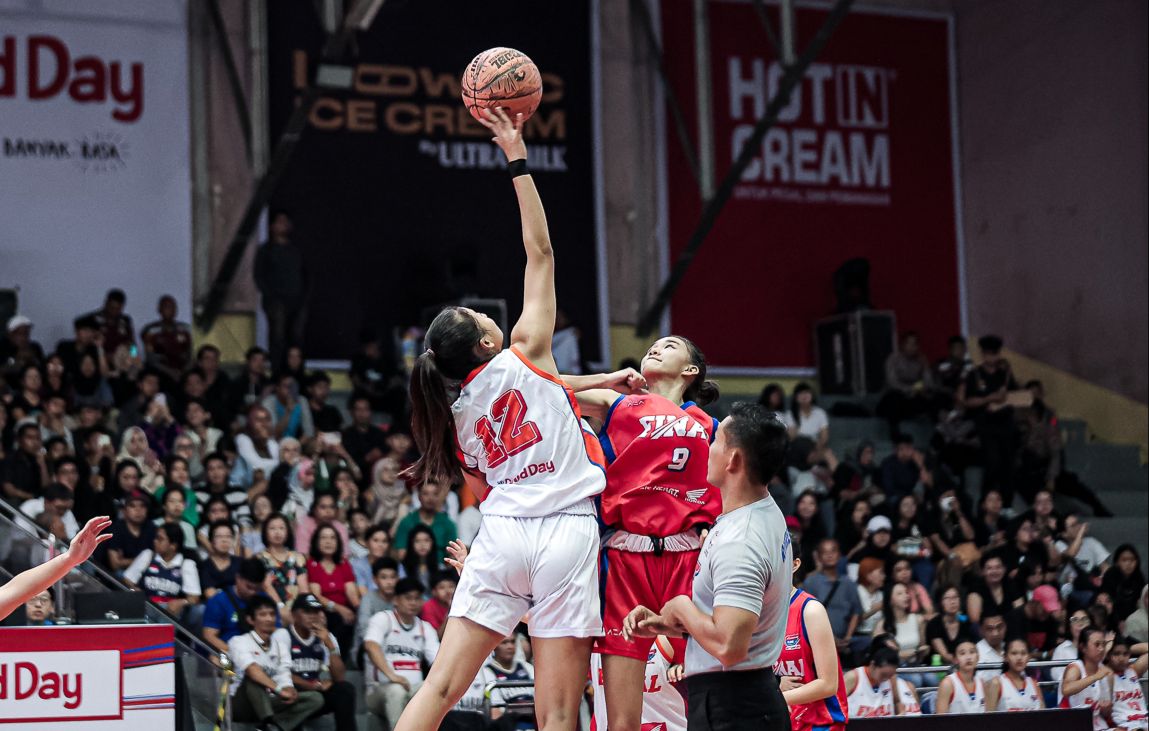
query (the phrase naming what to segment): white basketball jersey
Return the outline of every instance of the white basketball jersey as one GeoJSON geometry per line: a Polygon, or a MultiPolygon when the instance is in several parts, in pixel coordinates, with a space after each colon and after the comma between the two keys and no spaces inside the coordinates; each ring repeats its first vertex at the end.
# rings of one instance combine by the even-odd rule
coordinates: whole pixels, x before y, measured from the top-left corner
{"type": "Polygon", "coordinates": [[[1146,729],[1149,725],[1149,719],[1146,712],[1146,705],[1140,682],[1132,668],[1127,668],[1122,676],[1114,675],[1114,688],[1112,714],[1114,723],[1126,729],[1146,729]]]}
{"type": "MultiPolygon", "coordinates": [[[[682,695],[667,680],[667,672],[671,666],[672,658],[668,656],[669,648],[663,648],[657,640],[652,646],[646,666],[646,670],[641,721],[643,731],[687,731],[685,702],[682,695]]],[[[600,653],[594,653],[591,659],[591,671],[594,682],[594,731],[609,731],[600,653]]]]}
{"type": "Polygon", "coordinates": [[[1038,710],[1042,708],[1038,686],[1032,677],[1026,676],[1024,688],[1018,689],[1009,675],[1004,673],[999,676],[1000,692],[997,711],[1002,712],[1012,712],[1038,710]]]}
{"type": "Polygon", "coordinates": [[[952,683],[953,695],[949,710],[950,714],[984,713],[986,711],[985,690],[984,681],[975,674],[973,688],[967,687],[957,673],[953,673],[949,677],[952,683]]]}
{"type": "Polygon", "coordinates": [[[474,371],[462,384],[459,397],[452,406],[459,456],[465,466],[482,473],[489,487],[479,509],[484,514],[517,517],[541,517],[560,512],[594,512],[588,500],[605,489],[604,459],[597,438],[583,422],[572,393],[554,376],[537,368],[514,348],[508,348],[474,371]]]}
{"type": "Polygon", "coordinates": [[[854,691],[847,696],[849,718],[882,717],[895,716],[895,711],[891,680],[885,680],[876,687],[872,684],[865,667],[859,667],[850,672],[856,673],[857,681],[854,691]]]}
{"type": "MultiPolygon", "coordinates": [[[[435,629],[417,617],[409,627],[402,624],[393,610],[377,612],[371,619],[364,636],[364,642],[374,642],[379,645],[386,660],[390,663],[397,674],[415,683],[423,681],[422,663],[432,664],[436,656],[440,645],[435,629]]],[[[386,684],[392,682],[368,659],[367,683],[372,684],[386,684]]]]}
{"type": "MultiPolygon", "coordinates": [[[[1092,710],[1093,718],[1093,730],[1102,731],[1110,726],[1098,711],[1098,705],[1102,700],[1111,700],[1113,687],[1108,679],[1102,679],[1095,682],[1085,688],[1078,693],[1068,696],[1063,695],[1060,684],[1058,689],[1059,707],[1066,708],[1088,707],[1092,710]]],[[[1067,665],[1066,669],[1075,665],[1080,671],[1079,678],[1084,678],[1088,676],[1083,660],[1075,660],[1067,665]]]]}
{"type": "Polygon", "coordinates": [[[902,708],[902,716],[921,716],[922,714],[919,701],[915,695],[913,685],[908,681],[895,677],[898,695],[898,699],[902,708]]]}

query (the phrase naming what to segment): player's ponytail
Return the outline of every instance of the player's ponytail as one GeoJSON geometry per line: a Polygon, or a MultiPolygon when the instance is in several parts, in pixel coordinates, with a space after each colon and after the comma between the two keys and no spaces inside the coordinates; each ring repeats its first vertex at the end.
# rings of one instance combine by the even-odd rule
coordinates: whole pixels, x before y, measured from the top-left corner
{"type": "Polygon", "coordinates": [[[684,402],[693,402],[699,406],[704,406],[717,400],[719,396],[719,388],[716,382],[707,379],[707,363],[704,355],[696,345],[688,339],[681,336],[675,335],[676,339],[680,340],[686,345],[691,363],[698,368],[698,373],[684,392],[683,397],[684,402]]]}
{"type": "Polygon", "coordinates": [[[475,350],[483,334],[475,318],[460,308],[451,307],[441,311],[429,327],[426,338],[427,350],[417,358],[411,377],[410,390],[412,409],[412,434],[421,454],[417,462],[402,475],[418,484],[428,481],[436,481],[449,486],[458,482],[463,470],[455,449],[454,421],[448,387],[463,379],[483,362],[475,350]]]}

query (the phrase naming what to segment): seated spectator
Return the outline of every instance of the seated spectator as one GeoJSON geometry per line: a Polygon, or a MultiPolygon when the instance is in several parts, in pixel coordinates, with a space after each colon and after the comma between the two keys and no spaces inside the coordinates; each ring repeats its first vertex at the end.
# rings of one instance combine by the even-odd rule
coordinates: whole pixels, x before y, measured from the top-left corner
{"type": "Polygon", "coordinates": [[[393,610],[395,600],[395,590],[398,579],[399,563],[389,555],[375,560],[371,567],[373,581],[371,590],[363,594],[363,586],[359,587],[363,596],[357,614],[357,622],[352,657],[358,658],[363,667],[361,652],[363,639],[370,621],[376,613],[393,610]]]}
{"type": "Polygon", "coordinates": [[[821,513],[818,497],[814,491],[806,490],[797,497],[794,508],[794,515],[798,523],[798,529],[801,533],[801,540],[796,549],[804,563],[810,566],[815,565],[814,555],[817,547],[821,541],[828,537],[824,520],[821,513]]]}
{"type": "MultiPolygon", "coordinates": [[[[331,490],[337,498],[337,519],[350,527],[352,512],[356,511],[363,513],[358,507],[359,490],[355,476],[351,469],[346,467],[338,467],[331,472],[331,490]]],[[[363,514],[361,527],[364,528],[371,523],[363,514]]]]}
{"type": "Polygon", "coordinates": [[[407,426],[401,423],[392,423],[386,434],[386,444],[389,455],[396,458],[399,462],[402,470],[409,468],[417,461],[419,455],[413,438],[407,426]]]}
{"type": "Polygon", "coordinates": [[[861,560],[858,567],[857,589],[862,612],[855,632],[852,649],[856,656],[865,651],[873,637],[875,627],[881,619],[885,605],[883,588],[886,580],[885,563],[881,558],[872,557],[861,560]]]}
{"type": "Polygon", "coordinates": [[[417,526],[421,525],[429,528],[434,537],[435,549],[433,560],[436,566],[442,563],[445,557],[445,547],[458,537],[456,525],[443,510],[445,504],[447,487],[432,481],[427,481],[418,488],[419,502],[418,509],[411,512],[397,524],[394,534],[395,544],[400,547],[398,556],[401,562],[405,557],[411,531],[417,526]]]}
{"type": "MultiPolygon", "coordinates": [[[[484,686],[492,682],[513,681],[534,681],[535,675],[533,666],[525,660],[518,657],[517,647],[518,637],[513,633],[499,642],[492,654],[491,658],[483,667],[480,673],[484,686]]],[[[534,688],[496,688],[491,691],[491,715],[494,720],[503,716],[507,703],[524,703],[534,698],[534,688]]],[[[655,640],[662,648],[666,641],[664,637],[655,640]]]]}
{"type": "Polygon", "coordinates": [[[97,365],[97,369],[100,374],[106,374],[108,368],[103,350],[97,345],[98,333],[98,327],[96,322],[93,318],[82,316],[73,320],[74,340],[61,340],[57,344],[55,353],[60,356],[65,368],[65,372],[74,380],[80,372],[81,359],[85,356],[91,356],[97,365]]]}
{"type": "Polygon", "coordinates": [[[297,691],[292,678],[292,659],[290,643],[285,635],[274,636],[277,616],[275,603],[265,597],[255,596],[250,599],[244,610],[246,620],[252,627],[252,631],[233,637],[228,643],[228,653],[232,659],[234,675],[231,687],[233,721],[259,723],[265,728],[279,728],[289,731],[296,728],[324,706],[323,695],[314,691],[297,691]]]}
{"type": "Polygon", "coordinates": [[[206,643],[221,653],[228,653],[228,640],[251,630],[251,624],[246,620],[245,611],[248,602],[259,594],[267,573],[262,563],[257,559],[243,559],[239,565],[234,584],[215,593],[207,600],[203,620],[203,638],[206,643]]]}
{"type": "Polygon", "coordinates": [[[351,424],[342,430],[342,445],[363,474],[370,474],[374,464],[388,454],[387,435],[383,430],[371,423],[371,400],[365,396],[354,396],[350,404],[351,424]]]}
{"type": "Polygon", "coordinates": [[[783,387],[777,383],[770,383],[764,387],[758,399],[758,403],[769,412],[776,414],[778,418],[785,419],[783,413],[786,409],[785,401],[786,397],[783,387]]]}
{"type": "Polygon", "coordinates": [[[975,641],[971,638],[962,638],[957,644],[955,650],[957,665],[954,672],[943,679],[939,685],[936,703],[936,714],[969,714],[986,712],[986,703],[985,684],[976,673],[978,654],[975,641]]]}
{"type": "Polygon", "coordinates": [[[78,369],[72,377],[72,394],[74,406],[78,408],[85,406],[92,406],[103,410],[111,408],[114,402],[112,391],[100,370],[97,358],[92,353],[85,353],[80,356],[78,369]]]}
{"type": "Polygon", "coordinates": [[[791,398],[791,408],[783,417],[792,438],[803,436],[813,441],[817,452],[822,452],[827,448],[829,437],[829,420],[825,411],[816,405],[812,387],[804,382],[796,385],[791,398]]]}
{"type": "MultiPolygon", "coordinates": [[[[978,664],[989,664],[1000,665],[1006,661],[1006,648],[1005,637],[1007,628],[1005,618],[1001,613],[985,614],[980,625],[982,637],[977,643],[978,658],[978,664]]],[[[1001,673],[1001,668],[990,670],[979,670],[977,674],[986,684],[1001,673]]],[[[1028,656],[1028,646],[1026,648],[1028,656]]]]}
{"type": "Polygon", "coordinates": [[[72,511],[74,503],[74,496],[73,491],[63,484],[56,482],[48,485],[45,489],[42,497],[25,501],[20,506],[20,511],[29,518],[36,519],[42,514],[48,515],[51,521],[60,520],[63,527],[64,535],[69,542],[79,532],[80,526],[72,511]]]}
{"type": "Polygon", "coordinates": [[[14,315],[6,323],[7,338],[0,338],[0,375],[6,380],[20,372],[22,368],[31,365],[39,366],[45,363],[45,355],[43,349],[39,343],[31,339],[31,332],[33,325],[31,319],[23,315],[14,315]]]}
{"type": "Polygon", "coordinates": [[[1005,573],[1005,565],[1000,554],[994,553],[986,553],[980,558],[981,572],[981,579],[976,582],[972,591],[967,598],[969,616],[974,623],[981,622],[985,616],[1003,616],[1013,609],[1022,605],[1024,597],[1013,581],[1007,580],[1005,573]]]}
{"type": "Polygon", "coordinates": [[[54,603],[50,589],[45,589],[29,599],[24,604],[25,620],[22,626],[54,626],[54,603]]]}
{"type": "Polygon", "coordinates": [[[131,427],[138,427],[145,422],[148,406],[161,392],[161,381],[157,372],[150,370],[143,370],[137,375],[132,371],[133,367],[130,361],[125,364],[122,357],[117,360],[117,367],[124,368],[110,381],[119,411],[116,421],[117,432],[121,434],[121,444],[126,438],[125,431],[131,427]],[[120,395],[115,395],[118,389],[120,395]]]}
{"type": "Polygon", "coordinates": [[[17,422],[26,419],[36,419],[43,407],[43,374],[38,364],[27,364],[18,371],[18,380],[8,406],[12,419],[17,422]]]}
{"type": "Polygon", "coordinates": [[[1092,728],[1098,729],[1111,727],[1106,718],[1111,713],[1113,692],[1113,671],[1104,662],[1106,651],[1106,641],[1103,630],[1095,627],[1087,627],[1081,631],[1078,642],[1078,658],[1067,666],[1058,687],[1058,705],[1063,708],[1089,708],[1092,713],[1092,728]]]}
{"type": "Polygon", "coordinates": [[[147,520],[152,502],[148,494],[139,490],[133,490],[124,496],[122,518],[113,523],[110,532],[113,537],[103,544],[104,552],[103,562],[111,573],[118,575],[130,566],[139,555],[153,547],[156,533],[156,526],[147,520]]]}
{"type": "Polygon", "coordinates": [[[924,483],[923,474],[926,470],[923,454],[914,448],[913,438],[907,434],[900,434],[895,437],[895,452],[884,459],[881,464],[879,479],[888,504],[895,505],[906,495],[914,495],[918,490],[919,484],[924,483]]]}
{"type": "Polygon", "coordinates": [[[340,533],[329,523],[321,523],[311,537],[309,555],[305,571],[297,578],[301,594],[313,594],[323,602],[329,627],[343,648],[351,648],[358,606],[360,602],[360,596],[352,568],[345,558],[345,547],[340,533]]]}
{"type": "Polygon", "coordinates": [[[268,361],[266,351],[258,347],[251,347],[245,354],[245,368],[241,375],[231,382],[228,403],[230,414],[247,414],[250,408],[262,401],[270,387],[270,383],[266,373],[268,361]]]}
{"type": "Polygon", "coordinates": [[[944,586],[938,593],[938,604],[941,612],[928,622],[926,628],[926,639],[934,654],[939,655],[943,664],[950,665],[956,663],[956,651],[960,642],[967,640],[976,645],[977,637],[975,628],[963,611],[961,591],[955,586],[944,586]]]}
{"type": "Polygon", "coordinates": [[[909,594],[909,612],[917,614],[921,614],[927,621],[935,615],[933,603],[928,590],[916,578],[913,573],[913,565],[908,558],[900,557],[894,560],[890,574],[892,581],[906,586],[909,594]]]}
{"type": "MultiPolygon", "coordinates": [[[[1078,652],[1077,645],[1081,631],[1090,626],[1091,621],[1089,613],[1084,609],[1079,608],[1068,615],[1067,620],[1063,623],[1059,637],[1061,640],[1052,653],[1050,659],[1056,661],[1071,661],[1077,659],[1078,652]]],[[[1050,668],[1050,675],[1053,680],[1060,681],[1064,674],[1064,667],[1050,668]]]]}
{"type": "Polygon", "coordinates": [[[250,483],[242,487],[254,487],[261,482],[266,482],[279,463],[279,448],[277,440],[273,436],[272,417],[270,411],[259,405],[254,405],[247,410],[247,428],[235,437],[236,451],[251,474],[250,483]]]}
{"type": "Polygon", "coordinates": [[[1137,609],[1143,589],[1147,584],[1141,567],[1140,556],[1131,544],[1122,544],[1113,552],[1113,565],[1103,574],[1101,590],[1111,596],[1113,604],[1112,613],[1115,617],[1127,617],[1137,609]]]}
{"type": "MultiPolygon", "coordinates": [[[[208,344],[200,347],[196,353],[196,370],[202,377],[204,384],[204,394],[202,398],[204,409],[211,414],[217,426],[229,426],[233,415],[228,406],[231,390],[231,382],[229,376],[220,368],[221,352],[216,346],[208,344]]],[[[215,451],[210,446],[206,451],[215,451]]]]}
{"type": "Polygon", "coordinates": [[[392,424],[402,417],[405,407],[406,380],[400,370],[392,337],[380,339],[373,332],[365,331],[360,333],[360,349],[352,356],[350,376],[354,389],[353,398],[367,397],[370,410],[388,413],[392,418],[392,424]]]}
{"type": "Polygon", "coordinates": [[[165,461],[165,477],[164,484],[156,491],[156,498],[162,505],[166,494],[171,491],[180,492],[183,496],[185,506],[182,519],[194,529],[199,525],[200,519],[198,498],[191,486],[190,476],[187,459],[179,455],[172,454],[165,461]]]}
{"type": "Polygon", "coordinates": [[[184,519],[187,505],[183,491],[173,489],[166,492],[160,500],[161,515],[152,522],[158,527],[166,523],[174,524],[181,530],[182,538],[179,549],[194,551],[197,545],[195,528],[184,519]]]}
{"type": "Polygon", "coordinates": [[[1058,641],[1058,623],[1064,612],[1057,590],[1048,585],[1040,585],[1034,590],[1032,598],[1019,607],[1011,610],[1006,614],[1007,638],[1021,637],[1028,642],[1032,653],[1047,657],[1054,649],[1058,641]]]}
{"type": "Polygon", "coordinates": [[[255,555],[264,550],[265,546],[262,539],[263,524],[275,511],[270,499],[265,493],[257,496],[251,500],[250,505],[252,521],[251,525],[242,527],[238,539],[244,555],[255,555]]]}
{"type": "Polygon", "coordinates": [[[875,558],[881,561],[884,567],[894,560],[895,554],[891,546],[891,539],[892,525],[890,519],[883,515],[875,515],[867,521],[864,544],[858,552],[854,554],[853,559],[859,563],[869,558],[875,558]]]}
{"type": "Polygon", "coordinates": [[[289,373],[294,377],[296,382],[301,388],[305,388],[307,379],[309,374],[306,368],[306,359],[300,346],[294,344],[287,347],[282,358],[275,368],[275,372],[285,373],[289,373]]]}
{"type": "Polygon", "coordinates": [[[902,665],[917,665],[925,661],[930,653],[929,644],[926,640],[926,619],[920,614],[911,611],[911,596],[909,588],[905,584],[891,583],[887,589],[888,597],[883,605],[879,618],[872,631],[874,637],[887,633],[893,635],[896,641],[899,659],[902,665]]]}
{"type": "Polygon", "coordinates": [[[333,714],[336,731],[356,731],[356,693],[353,685],[346,680],[346,670],[336,638],[328,630],[320,602],[315,596],[305,595],[298,598],[292,603],[292,622],[286,627],[275,630],[272,640],[290,646],[292,680],[298,692],[311,691],[321,694],[324,704],[311,717],[333,714]],[[322,677],[326,672],[331,673],[329,678],[322,677]]]}
{"type": "Polygon", "coordinates": [[[1010,523],[1009,535],[1013,538],[998,550],[1011,579],[1017,579],[1020,568],[1024,565],[1031,567],[1035,573],[1043,576],[1060,561],[1060,556],[1054,544],[1051,536],[1046,540],[1039,540],[1032,515],[1023,514],[1010,523]]]}
{"type": "Polygon", "coordinates": [[[146,437],[150,448],[160,460],[166,458],[171,452],[176,439],[182,432],[182,428],[172,415],[165,394],[158,394],[147,406],[144,422],[141,427],[146,437]]]}
{"type": "Polygon", "coordinates": [[[924,414],[932,423],[937,417],[938,411],[945,408],[948,400],[938,390],[933,381],[933,374],[927,359],[921,351],[919,337],[916,332],[908,332],[903,335],[900,349],[887,357],[885,365],[885,382],[886,390],[876,409],[878,415],[888,419],[891,437],[897,434],[899,422],[924,414]]]}
{"type": "Polygon", "coordinates": [[[189,468],[194,479],[201,479],[206,457],[217,450],[220,440],[223,435],[222,431],[212,426],[213,414],[208,408],[206,402],[198,399],[189,399],[185,405],[184,412],[184,431],[183,436],[190,440],[193,448],[193,456],[189,458],[189,468]]]}
{"type": "Polygon", "coordinates": [[[70,421],[67,416],[67,398],[61,394],[52,394],[44,398],[44,407],[38,418],[42,439],[46,444],[53,439],[62,439],[69,453],[75,453],[75,444],[71,430],[68,425],[70,421]]]}
{"type": "Polygon", "coordinates": [[[351,562],[361,594],[366,594],[370,592],[374,584],[373,579],[373,566],[380,558],[392,556],[392,541],[389,533],[383,525],[372,525],[365,532],[366,554],[361,556],[352,556],[351,562]]]}
{"type": "MultiPolygon", "coordinates": [[[[199,545],[199,554],[201,561],[206,561],[211,551],[211,545],[209,531],[211,524],[217,522],[225,522],[233,527],[233,535],[239,533],[240,529],[234,518],[229,504],[223,496],[213,495],[208,501],[202,515],[201,523],[196,533],[197,541],[199,545]]],[[[240,546],[233,542],[232,550],[235,555],[241,556],[242,550],[240,546]]]]}
{"type": "Polygon", "coordinates": [[[324,371],[316,371],[310,375],[302,382],[311,416],[311,420],[316,433],[337,433],[343,428],[343,416],[339,409],[327,403],[331,389],[331,379],[324,371]]]}
{"type": "Polygon", "coordinates": [[[997,548],[1005,544],[1006,540],[1007,522],[1003,515],[1003,503],[1001,495],[997,490],[989,490],[984,493],[980,502],[977,516],[974,522],[975,542],[978,547],[984,550],[997,548]]]}
{"type": "Polygon", "coordinates": [[[431,597],[423,604],[419,617],[434,628],[441,639],[444,631],[458,581],[458,574],[453,570],[445,570],[437,573],[434,577],[430,589],[431,597]]]}
{"type": "Polygon", "coordinates": [[[968,373],[958,391],[957,399],[975,425],[981,448],[981,458],[984,469],[983,490],[999,489],[1007,507],[1012,506],[1014,494],[1014,460],[1016,455],[1017,433],[1013,409],[1007,402],[1007,392],[1019,389],[1009,363],[1001,356],[1002,338],[988,334],[978,339],[984,361],[968,373]]]}
{"type": "Polygon", "coordinates": [[[42,441],[40,427],[34,421],[17,424],[15,431],[16,448],[9,453],[0,467],[0,486],[4,499],[16,507],[23,501],[42,496],[43,487],[49,483],[49,472],[45,456],[42,452],[42,441]]]}
{"type": "Polygon", "coordinates": [[[164,478],[163,466],[156,454],[150,447],[145,432],[139,427],[134,426],[128,428],[121,436],[121,448],[116,459],[117,464],[126,460],[130,460],[138,467],[140,474],[140,480],[139,487],[153,496],[158,488],[162,485],[164,478]]]}
{"type": "Polygon", "coordinates": [[[186,608],[199,602],[201,594],[198,571],[195,562],[184,557],[180,550],[182,533],[178,525],[166,522],[157,528],[152,547],[141,552],[124,573],[124,581],[133,589],[142,589],[148,600],[177,619],[183,618],[186,608]]]}
{"type": "Polygon", "coordinates": [[[865,439],[858,445],[852,458],[840,463],[833,473],[833,494],[842,501],[862,499],[867,501],[882,494],[879,466],[876,462],[874,444],[865,439]]]}
{"type": "Polygon", "coordinates": [[[361,495],[360,504],[367,512],[372,522],[390,527],[394,526],[411,511],[411,496],[405,482],[399,479],[399,463],[394,457],[385,457],[376,461],[372,467],[372,481],[368,488],[361,495]]]}
{"type": "Polygon", "coordinates": [[[394,610],[376,613],[370,621],[364,637],[364,647],[370,662],[366,675],[367,688],[366,703],[370,712],[384,719],[393,727],[404,709],[424,681],[421,663],[433,664],[439,648],[439,640],[435,630],[417,616],[425,589],[415,578],[404,578],[397,583],[394,610]]]}
{"type": "Polygon", "coordinates": [[[875,647],[871,647],[867,664],[845,672],[843,676],[847,698],[849,718],[862,718],[889,717],[897,714],[897,696],[893,691],[893,683],[899,663],[897,651],[883,642],[875,647]]]}
{"type": "Polygon", "coordinates": [[[966,339],[959,335],[950,337],[948,344],[948,352],[947,357],[939,361],[935,367],[935,381],[941,390],[951,396],[957,393],[969,373],[974,368],[974,364],[968,353],[966,339]]]}
{"type": "Polygon", "coordinates": [[[294,538],[294,546],[311,546],[312,537],[319,525],[331,525],[338,532],[341,544],[341,558],[346,559],[350,557],[349,543],[350,539],[347,524],[338,520],[338,511],[336,497],[330,493],[324,493],[316,496],[312,502],[311,509],[307,515],[297,516],[296,520],[294,538]]]}
{"type": "Polygon", "coordinates": [[[368,552],[366,541],[366,533],[371,524],[368,517],[364,511],[356,506],[346,512],[349,535],[348,550],[349,557],[353,559],[366,556],[368,552]]]}
{"type": "MultiPolygon", "coordinates": [[[[274,512],[284,512],[290,496],[290,482],[293,471],[302,459],[302,447],[300,441],[293,438],[287,438],[280,441],[279,447],[280,453],[280,462],[269,476],[266,494],[271,501],[274,512]]],[[[302,512],[307,512],[310,508],[310,496],[308,496],[308,503],[302,512]]]]}
{"type": "Polygon", "coordinates": [[[816,553],[817,569],[806,577],[802,587],[825,606],[840,654],[848,651],[863,609],[860,602],[856,584],[847,576],[841,576],[838,569],[841,553],[838,543],[833,539],[824,539],[818,546],[816,553]]]}
{"type": "Polygon", "coordinates": [[[1101,577],[1109,567],[1109,551],[1096,538],[1087,535],[1089,524],[1082,521],[1074,514],[1069,514],[1059,521],[1058,539],[1054,545],[1061,554],[1062,568],[1059,579],[1062,586],[1072,587],[1076,600],[1083,604],[1089,604],[1101,583],[1101,577]]]}
{"type": "Polygon", "coordinates": [[[199,565],[200,579],[204,597],[209,600],[217,593],[235,584],[239,568],[242,561],[235,553],[235,545],[234,526],[226,520],[221,520],[208,525],[209,543],[208,558],[199,565]]]}
{"type": "Polygon", "coordinates": [[[208,501],[214,497],[222,498],[234,514],[235,519],[242,525],[250,523],[250,509],[247,503],[247,493],[240,485],[234,485],[230,482],[227,458],[223,453],[216,452],[207,456],[204,462],[204,480],[194,488],[201,515],[206,511],[208,501]]]}
{"type": "Polygon", "coordinates": [[[115,288],[108,290],[102,308],[89,313],[86,316],[93,319],[98,331],[98,339],[105,352],[109,355],[122,345],[127,346],[135,345],[136,339],[131,317],[124,313],[126,302],[126,297],[122,289],[115,288]]]}
{"type": "Polygon", "coordinates": [[[408,533],[408,542],[405,549],[401,552],[403,556],[400,562],[401,570],[401,576],[415,578],[425,587],[429,587],[441,564],[435,558],[438,550],[433,532],[424,525],[418,525],[408,533]]]}
{"type": "Polygon", "coordinates": [[[1125,618],[1123,629],[1124,634],[1139,642],[1149,642],[1149,584],[1142,587],[1139,607],[1125,618]]]}
{"type": "Polygon", "coordinates": [[[936,502],[932,504],[923,523],[923,532],[933,548],[933,558],[936,562],[955,557],[955,550],[964,543],[974,550],[971,555],[976,555],[977,551],[973,544],[974,532],[972,523],[965,514],[961,502],[952,486],[937,490],[938,496],[936,502]]]}
{"type": "Polygon", "coordinates": [[[856,554],[865,546],[866,528],[872,515],[872,509],[869,503],[864,500],[846,501],[841,504],[834,537],[847,552],[846,557],[848,562],[853,562],[856,554]]]}
{"type": "Polygon", "coordinates": [[[298,385],[291,373],[279,373],[272,379],[273,391],[261,401],[262,406],[272,417],[272,436],[277,440],[285,437],[302,438],[315,436],[315,429],[310,408],[307,402],[298,396],[298,385]]]}
{"type": "Polygon", "coordinates": [[[306,569],[307,559],[299,552],[292,549],[290,541],[291,537],[289,521],[283,514],[273,513],[264,521],[261,536],[265,548],[257,555],[266,567],[267,579],[264,589],[271,596],[281,602],[290,604],[299,593],[299,578],[306,569]]]}
{"type": "Polygon", "coordinates": [[[144,326],[140,334],[147,364],[162,373],[172,383],[179,381],[182,373],[191,363],[192,335],[191,328],[185,323],[176,320],[177,310],[177,301],[170,295],[164,295],[158,300],[157,309],[160,319],[144,326]]]}

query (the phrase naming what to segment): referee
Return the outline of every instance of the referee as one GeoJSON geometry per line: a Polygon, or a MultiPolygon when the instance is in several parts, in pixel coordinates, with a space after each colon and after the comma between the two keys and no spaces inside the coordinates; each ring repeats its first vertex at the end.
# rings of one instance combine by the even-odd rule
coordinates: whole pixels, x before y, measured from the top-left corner
{"type": "Polygon", "coordinates": [[[688,635],[685,663],[688,693],[688,731],[788,731],[791,719],[772,667],[781,653],[792,577],[792,550],[783,515],[768,491],[768,484],[782,466],[788,443],[786,426],[758,404],[738,403],[720,426],[709,455],[707,480],[721,490],[724,511],[710,532],[701,551],[693,583],[693,599],[682,594],[668,601],[658,614],[642,605],[633,609],[624,621],[623,636],[688,635]]]}

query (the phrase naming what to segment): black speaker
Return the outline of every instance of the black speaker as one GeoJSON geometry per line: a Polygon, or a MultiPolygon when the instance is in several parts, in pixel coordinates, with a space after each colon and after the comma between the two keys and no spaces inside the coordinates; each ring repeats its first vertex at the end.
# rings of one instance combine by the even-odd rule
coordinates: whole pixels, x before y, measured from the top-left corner
{"type": "Polygon", "coordinates": [[[820,392],[824,394],[861,395],[881,392],[884,387],[884,369],[886,360],[896,347],[896,321],[893,311],[870,311],[854,312],[825,318],[816,322],[814,334],[820,392]]]}

